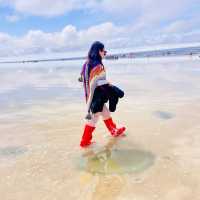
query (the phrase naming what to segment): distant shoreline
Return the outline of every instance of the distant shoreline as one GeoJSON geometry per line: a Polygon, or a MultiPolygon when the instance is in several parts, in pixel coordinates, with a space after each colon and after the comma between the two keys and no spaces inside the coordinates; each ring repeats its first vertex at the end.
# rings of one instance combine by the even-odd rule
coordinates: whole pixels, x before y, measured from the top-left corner
{"type": "MultiPolygon", "coordinates": [[[[106,57],[107,60],[116,60],[126,58],[134,59],[137,58],[144,58],[157,57],[182,56],[186,55],[191,56],[196,55],[200,55],[200,46],[195,46],[197,47],[189,47],[173,48],[157,50],[139,51],[125,53],[121,53],[111,54],[107,56],[106,57]]],[[[11,61],[0,61],[0,64],[5,64],[24,63],[29,63],[48,62],[67,61],[80,60],[84,60],[87,58],[84,56],[80,57],[77,57],[61,58],[40,59],[21,60],[11,61]]]]}

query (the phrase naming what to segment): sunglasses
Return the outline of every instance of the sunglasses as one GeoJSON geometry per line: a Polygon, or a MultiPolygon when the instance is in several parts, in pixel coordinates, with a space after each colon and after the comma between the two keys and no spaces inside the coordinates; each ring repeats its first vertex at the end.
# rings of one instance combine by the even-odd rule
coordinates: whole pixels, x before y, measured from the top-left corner
{"type": "Polygon", "coordinates": [[[104,50],[104,55],[108,54],[106,53],[108,52],[104,50]]]}

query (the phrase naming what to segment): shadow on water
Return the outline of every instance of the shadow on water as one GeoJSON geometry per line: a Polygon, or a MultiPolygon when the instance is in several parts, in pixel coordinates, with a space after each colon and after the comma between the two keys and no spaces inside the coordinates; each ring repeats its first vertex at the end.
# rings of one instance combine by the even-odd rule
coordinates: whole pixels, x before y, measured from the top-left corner
{"type": "Polygon", "coordinates": [[[153,112],[154,116],[155,116],[161,119],[167,120],[173,118],[174,118],[175,115],[171,113],[163,111],[158,111],[160,110],[156,111],[153,112]]]}
{"type": "Polygon", "coordinates": [[[96,151],[92,148],[84,154],[83,154],[79,160],[78,167],[81,170],[89,172],[93,174],[114,174],[133,173],[137,173],[145,171],[147,169],[153,165],[155,160],[155,156],[150,152],[139,149],[127,149],[121,148],[115,149],[113,148],[115,144],[116,144],[118,139],[113,139],[111,138],[105,146],[100,150],[96,151]]]}
{"type": "Polygon", "coordinates": [[[15,146],[6,146],[8,147],[0,148],[0,158],[1,158],[15,157],[23,154],[28,151],[27,150],[25,147],[15,146]]]}

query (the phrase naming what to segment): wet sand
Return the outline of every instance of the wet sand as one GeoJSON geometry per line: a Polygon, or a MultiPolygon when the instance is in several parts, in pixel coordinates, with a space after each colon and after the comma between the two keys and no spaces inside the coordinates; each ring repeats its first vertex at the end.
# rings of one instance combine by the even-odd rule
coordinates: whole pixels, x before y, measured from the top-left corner
{"type": "MultiPolygon", "coordinates": [[[[67,102],[55,100],[32,103],[27,106],[15,106],[4,109],[0,116],[1,121],[0,130],[1,137],[0,146],[0,192],[2,200],[24,200],[28,199],[49,200],[79,199],[90,200],[113,199],[126,200],[132,199],[143,200],[155,199],[170,200],[186,200],[191,199],[198,200],[200,193],[200,177],[199,173],[200,161],[200,127],[199,123],[200,117],[200,99],[199,86],[195,84],[200,81],[200,72],[192,61],[189,62],[196,71],[191,74],[190,68],[183,68],[185,72],[177,73],[178,66],[183,64],[177,61],[172,64],[177,68],[168,68],[168,83],[163,70],[169,62],[156,64],[150,62],[150,66],[145,62],[146,69],[139,69],[139,63],[133,71],[132,78],[128,67],[125,76],[130,78],[118,82],[121,86],[126,88],[126,97],[119,103],[117,112],[112,114],[117,124],[125,124],[127,128],[126,137],[121,138],[111,150],[109,155],[104,154],[100,157],[83,157],[83,152],[79,147],[79,142],[83,131],[85,111],[84,100],[67,102]],[[154,66],[162,69],[156,74],[141,74],[142,70],[157,72],[154,66]],[[170,75],[176,75],[176,79],[170,75]]],[[[109,135],[101,119],[94,133],[94,138],[97,146],[104,147],[110,140],[109,135]]],[[[114,80],[120,76],[117,72],[109,76],[114,80]]]]}

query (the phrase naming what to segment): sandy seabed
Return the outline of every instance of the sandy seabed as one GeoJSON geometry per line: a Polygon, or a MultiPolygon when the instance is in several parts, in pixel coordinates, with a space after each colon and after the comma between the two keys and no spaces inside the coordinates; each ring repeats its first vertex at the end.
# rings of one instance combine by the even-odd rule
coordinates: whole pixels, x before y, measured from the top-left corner
{"type": "MultiPolygon", "coordinates": [[[[169,62],[160,63],[154,62],[150,64],[144,63],[147,67],[139,70],[133,70],[133,75],[131,79],[130,69],[126,68],[126,78],[121,82],[121,86],[125,88],[126,96],[119,103],[117,111],[112,115],[117,124],[123,124],[127,127],[126,136],[120,139],[110,151],[105,151],[97,155],[96,153],[112,140],[101,119],[99,121],[93,136],[96,143],[92,149],[94,155],[83,157],[84,151],[79,148],[79,144],[83,129],[85,112],[84,101],[66,102],[57,100],[47,101],[40,104],[33,103],[25,107],[12,106],[0,114],[0,133],[1,137],[0,144],[0,192],[2,200],[83,200],[152,200],[156,199],[163,200],[198,200],[200,196],[200,118],[200,88],[197,84],[200,80],[200,72],[195,61],[183,61],[174,61],[173,66],[177,65],[175,72],[173,67],[166,70],[169,74],[167,79],[163,70],[165,66],[169,66],[169,62]],[[142,70],[146,71],[151,69],[155,75],[141,74],[142,70]],[[196,71],[192,73],[188,64],[191,64],[196,71]],[[184,72],[180,73],[183,62],[185,63],[184,72]],[[157,75],[154,66],[161,69],[157,75]]],[[[114,81],[121,73],[110,76],[114,81]]]]}

